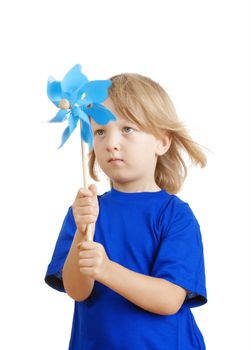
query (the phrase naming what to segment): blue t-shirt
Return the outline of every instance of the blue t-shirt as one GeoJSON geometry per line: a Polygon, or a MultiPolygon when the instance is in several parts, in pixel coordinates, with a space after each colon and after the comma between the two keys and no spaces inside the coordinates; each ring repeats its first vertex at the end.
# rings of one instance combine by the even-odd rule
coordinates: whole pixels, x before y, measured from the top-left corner
{"type": "MultiPolygon", "coordinates": [[[[100,211],[96,224],[94,240],[103,245],[110,260],[114,261],[135,272],[150,276],[164,279],[182,287],[189,291],[184,303],[178,312],[172,315],[160,315],[144,310],[106,286],[96,281],[91,294],[85,301],[75,303],[73,322],[69,349],[74,350],[194,350],[205,349],[203,337],[196,323],[190,308],[202,305],[207,302],[203,249],[200,227],[189,205],[175,195],[170,195],[164,190],[152,192],[126,193],[112,189],[98,197],[100,211]]],[[[45,277],[46,282],[52,287],[60,291],[64,291],[61,272],[76,230],[72,209],[69,208],[56,244],[54,252],[45,277]]]]}

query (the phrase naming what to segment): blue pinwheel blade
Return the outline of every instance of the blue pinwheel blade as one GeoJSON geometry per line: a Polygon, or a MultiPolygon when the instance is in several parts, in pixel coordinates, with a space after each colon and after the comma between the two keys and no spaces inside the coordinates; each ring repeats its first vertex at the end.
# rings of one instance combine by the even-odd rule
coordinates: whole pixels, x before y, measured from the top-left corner
{"type": "Polygon", "coordinates": [[[93,136],[92,129],[90,123],[86,122],[87,121],[82,121],[81,134],[82,139],[88,144],[90,150],[93,146],[93,136]]]}
{"type": "Polygon", "coordinates": [[[47,84],[47,94],[50,100],[58,107],[59,107],[59,102],[62,98],[62,94],[61,83],[58,81],[51,81],[49,80],[47,84]]]}
{"type": "Polygon", "coordinates": [[[68,139],[76,127],[78,122],[78,119],[73,117],[73,116],[74,115],[70,114],[70,118],[68,120],[69,125],[64,131],[62,135],[61,141],[61,145],[58,147],[61,148],[68,139]]]}
{"type": "Polygon", "coordinates": [[[71,115],[71,116],[68,121],[71,134],[73,132],[77,125],[79,118],[76,118],[71,115]]]}
{"type": "Polygon", "coordinates": [[[86,114],[92,117],[94,121],[98,124],[104,125],[111,121],[115,121],[116,119],[116,118],[112,112],[102,105],[101,104],[93,103],[91,107],[87,108],[88,107],[82,107],[82,108],[86,114]]]}
{"type": "Polygon", "coordinates": [[[62,88],[63,91],[67,93],[71,93],[75,91],[88,82],[88,80],[86,76],[81,72],[81,65],[77,64],[72,68],[70,70],[64,77],[61,84],[62,88]]]}
{"type": "Polygon", "coordinates": [[[96,81],[91,81],[86,84],[80,89],[81,93],[81,94],[80,98],[84,93],[86,95],[85,96],[83,100],[81,100],[81,104],[88,105],[86,104],[95,103],[101,103],[105,101],[108,97],[108,90],[111,85],[112,85],[111,80],[94,80],[96,81]]]}
{"type": "Polygon", "coordinates": [[[61,148],[68,139],[69,138],[71,134],[69,126],[64,130],[64,131],[61,138],[61,143],[59,147],[57,148],[61,148]]]}
{"type": "Polygon", "coordinates": [[[65,143],[68,139],[72,133],[72,130],[71,132],[69,125],[64,131],[61,138],[61,143],[59,147],[57,148],[61,148],[65,143]]]}
{"type": "Polygon", "coordinates": [[[77,108],[75,112],[76,117],[78,117],[81,121],[81,136],[83,140],[87,143],[88,143],[89,147],[92,147],[93,143],[93,134],[89,118],[88,119],[88,115],[79,108],[77,108]]]}
{"type": "Polygon", "coordinates": [[[69,112],[69,110],[59,110],[59,112],[57,113],[55,117],[48,121],[51,122],[62,122],[66,120],[67,118],[67,116],[69,112]]]}

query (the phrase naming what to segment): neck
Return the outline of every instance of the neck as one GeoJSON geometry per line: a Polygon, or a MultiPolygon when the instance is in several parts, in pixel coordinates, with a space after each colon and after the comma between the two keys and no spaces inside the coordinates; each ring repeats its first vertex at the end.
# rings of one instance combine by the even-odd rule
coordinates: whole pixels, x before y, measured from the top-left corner
{"type": "Polygon", "coordinates": [[[139,185],[128,183],[122,183],[124,184],[118,183],[113,183],[112,186],[115,190],[122,192],[132,193],[141,192],[156,192],[161,190],[161,188],[156,185],[158,184],[155,183],[146,185],[142,184],[137,184],[139,185]]]}

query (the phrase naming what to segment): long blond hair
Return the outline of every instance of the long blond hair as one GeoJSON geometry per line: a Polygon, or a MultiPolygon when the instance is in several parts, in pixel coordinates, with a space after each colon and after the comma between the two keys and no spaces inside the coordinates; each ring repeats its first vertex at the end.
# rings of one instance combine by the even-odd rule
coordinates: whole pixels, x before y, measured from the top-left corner
{"type": "MultiPolygon", "coordinates": [[[[109,91],[109,96],[115,107],[116,112],[122,115],[138,125],[144,131],[149,132],[158,137],[168,135],[171,139],[171,144],[169,150],[163,155],[158,157],[155,172],[155,182],[161,189],[165,189],[168,193],[175,194],[179,192],[187,175],[187,166],[184,157],[184,152],[188,155],[191,161],[192,165],[200,165],[202,168],[206,166],[206,157],[199,144],[193,141],[183,123],[179,120],[172,102],[165,90],[160,85],[149,78],[138,74],[126,73],[111,77],[112,85],[109,91]]],[[[95,168],[95,162],[96,158],[93,148],[89,154],[89,167],[90,175],[95,181],[99,181],[95,168]]]]}

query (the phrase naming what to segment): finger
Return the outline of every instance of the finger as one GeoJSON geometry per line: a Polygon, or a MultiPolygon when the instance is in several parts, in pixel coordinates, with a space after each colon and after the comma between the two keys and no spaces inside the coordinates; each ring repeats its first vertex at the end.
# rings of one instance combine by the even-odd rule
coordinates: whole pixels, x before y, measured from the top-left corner
{"type": "Polygon", "coordinates": [[[78,227],[79,227],[81,226],[81,230],[84,231],[86,227],[85,226],[85,225],[90,224],[95,224],[97,219],[97,216],[95,215],[83,215],[85,216],[79,215],[75,215],[75,217],[74,219],[77,226],[78,227]]]}
{"type": "Polygon", "coordinates": [[[87,205],[89,206],[85,206],[76,208],[75,212],[77,213],[75,214],[81,216],[86,215],[97,215],[98,213],[97,207],[95,206],[87,205]]]}
{"type": "Polygon", "coordinates": [[[87,188],[92,192],[93,196],[95,196],[96,198],[97,194],[97,186],[94,184],[92,184],[87,188]]]}
{"type": "Polygon", "coordinates": [[[92,250],[96,249],[96,244],[98,243],[89,241],[86,241],[78,243],[78,245],[77,245],[80,250],[92,250]]]}
{"type": "Polygon", "coordinates": [[[80,198],[76,198],[74,204],[75,207],[81,207],[90,206],[97,207],[97,199],[93,197],[82,197],[80,198]]]}
{"type": "Polygon", "coordinates": [[[93,267],[95,265],[93,259],[80,259],[79,261],[79,265],[81,268],[86,267],[93,267]]]}
{"type": "Polygon", "coordinates": [[[80,273],[84,274],[82,275],[91,276],[92,278],[93,274],[93,268],[91,267],[84,267],[82,268],[81,266],[80,271],[80,273]]]}
{"type": "Polygon", "coordinates": [[[94,258],[93,250],[79,250],[78,257],[79,255],[79,259],[87,259],[94,258]]]}
{"type": "Polygon", "coordinates": [[[82,188],[81,187],[77,193],[76,199],[86,197],[92,197],[93,195],[93,193],[88,189],[82,188]]]}

